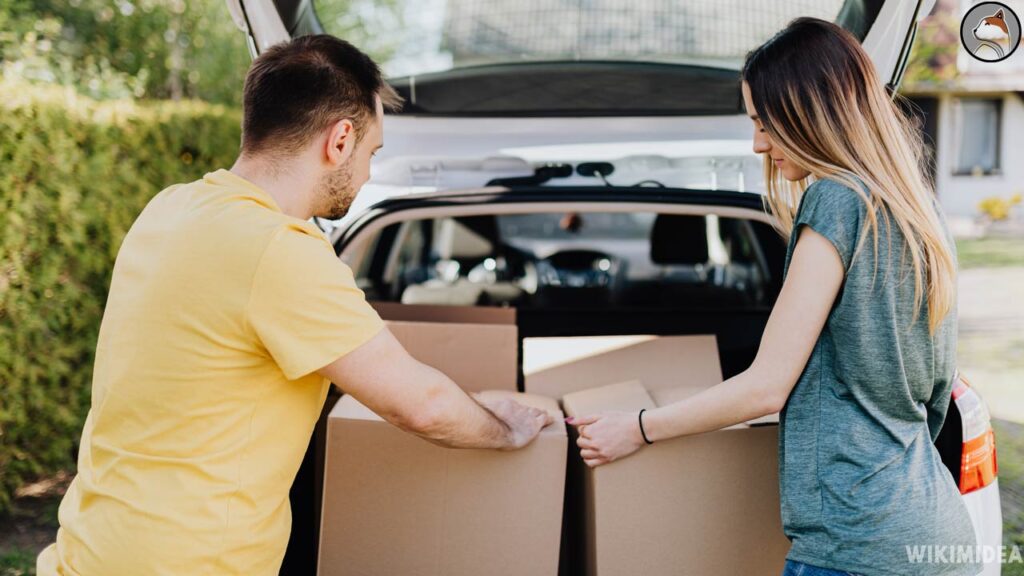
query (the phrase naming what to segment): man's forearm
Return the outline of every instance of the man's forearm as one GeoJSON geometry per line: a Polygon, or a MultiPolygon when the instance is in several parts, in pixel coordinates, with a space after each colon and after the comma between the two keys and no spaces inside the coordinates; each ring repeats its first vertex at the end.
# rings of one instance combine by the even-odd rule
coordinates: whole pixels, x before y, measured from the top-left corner
{"type": "Polygon", "coordinates": [[[445,446],[476,448],[510,448],[515,443],[513,435],[502,419],[497,418],[464,392],[444,374],[410,356],[386,327],[368,342],[326,366],[318,372],[353,396],[384,419],[404,430],[445,446]]]}
{"type": "Polygon", "coordinates": [[[423,407],[423,412],[409,431],[437,444],[457,448],[493,448],[502,449],[510,447],[512,443],[510,431],[506,424],[468,395],[444,374],[423,364],[426,385],[430,389],[423,407]]]}

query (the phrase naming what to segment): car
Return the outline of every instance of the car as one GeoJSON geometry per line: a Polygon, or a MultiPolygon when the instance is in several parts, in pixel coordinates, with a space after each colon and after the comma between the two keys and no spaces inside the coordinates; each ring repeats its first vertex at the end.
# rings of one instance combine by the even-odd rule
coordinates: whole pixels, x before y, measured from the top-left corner
{"type": "MultiPolygon", "coordinates": [[[[346,219],[319,223],[371,301],[515,307],[521,337],[632,334],[716,334],[725,378],[744,370],[752,361],[781,283],[785,245],[764,205],[762,161],[751,152],[751,130],[739,91],[738,70],[744,54],[794,17],[807,14],[831,19],[856,35],[891,92],[898,88],[920,18],[929,12],[934,1],[862,0],[760,3],[731,0],[684,4],[667,0],[533,3],[507,0],[412,0],[390,4],[402,29],[380,30],[412,46],[384,66],[391,84],[406,98],[402,111],[385,116],[385,147],[374,162],[372,176],[346,219]]],[[[964,377],[957,378],[945,423],[935,445],[964,499],[981,546],[998,552],[1003,538],[994,436],[985,403],[964,377]]],[[[329,0],[227,0],[229,12],[246,36],[252,55],[293,36],[325,32],[320,16],[329,0]]],[[[323,419],[292,489],[293,530],[282,574],[314,574],[318,541],[321,470],[315,457],[323,442],[323,419]]],[[[999,554],[986,558],[985,576],[1000,574],[999,554]]]]}

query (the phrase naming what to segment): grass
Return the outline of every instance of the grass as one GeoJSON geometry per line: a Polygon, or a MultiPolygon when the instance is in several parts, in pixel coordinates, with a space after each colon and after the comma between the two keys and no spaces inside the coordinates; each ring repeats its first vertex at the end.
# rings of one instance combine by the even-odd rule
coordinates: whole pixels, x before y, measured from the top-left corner
{"type": "MultiPolygon", "coordinates": [[[[993,419],[993,426],[996,436],[998,467],[1003,520],[1003,542],[1007,547],[1015,545],[1024,550],[1024,425],[999,419],[993,419]]],[[[1002,564],[1002,576],[1024,576],[1024,561],[1002,564]]]]}
{"type": "Polygon", "coordinates": [[[0,576],[36,576],[35,563],[38,552],[34,549],[23,547],[16,547],[0,552],[0,576]]]}
{"type": "Polygon", "coordinates": [[[1014,544],[1024,547],[1024,425],[994,418],[993,427],[996,435],[998,467],[1001,498],[1003,502],[1004,539],[1006,544],[1014,544]]]}
{"type": "Polygon", "coordinates": [[[35,562],[36,554],[32,551],[21,549],[17,549],[0,554],[0,576],[35,576],[35,562]]]}
{"type": "Polygon", "coordinates": [[[961,268],[1024,266],[1024,238],[1004,237],[985,237],[973,239],[957,239],[956,244],[961,268]]]}
{"type": "MultiPolygon", "coordinates": [[[[1001,576],[1024,576],[1024,563],[1016,562],[1004,563],[1002,566],[1001,576]]],[[[1007,553],[1009,556],[1009,551],[1007,553]]]]}

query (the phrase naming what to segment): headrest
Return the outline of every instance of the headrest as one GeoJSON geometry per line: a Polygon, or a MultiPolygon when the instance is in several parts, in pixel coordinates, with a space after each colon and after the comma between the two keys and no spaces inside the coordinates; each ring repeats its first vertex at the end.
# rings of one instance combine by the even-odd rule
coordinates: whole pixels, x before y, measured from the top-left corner
{"type": "Polygon", "coordinates": [[[709,258],[707,239],[707,227],[705,215],[658,214],[652,227],[650,257],[653,262],[660,265],[701,264],[708,262],[709,258]]]}
{"type": "Polygon", "coordinates": [[[443,259],[479,258],[491,255],[494,250],[492,243],[462,222],[452,219],[441,220],[435,241],[435,249],[439,257],[443,259]]]}

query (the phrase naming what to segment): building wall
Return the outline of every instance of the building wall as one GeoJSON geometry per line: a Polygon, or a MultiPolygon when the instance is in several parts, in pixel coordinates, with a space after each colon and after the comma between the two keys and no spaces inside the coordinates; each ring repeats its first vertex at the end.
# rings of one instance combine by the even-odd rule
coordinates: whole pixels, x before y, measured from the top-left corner
{"type": "MultiPolygon", "coordinates": [[[[1000,132],[1000,173],[980,176],[954,174],[957,149],[957,130],[954,111],[955,99],[960,95],[955,93],[944,93],[939,96],[938,140],[936,154],[936,189],[944,209],[951,216],[972,217],[978,214],[977,204],[983,199],[992,196],[1007,197],[1016,192],[1024,192],[1024,100],[1012,91],[988,95],[1002,98],[1003,102],[1000,132]]],[[[972,92],[963,96],[977,97],[986,95],[972,92]]]]}

